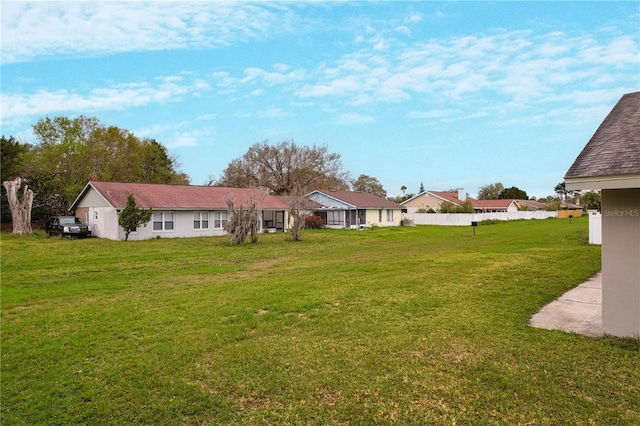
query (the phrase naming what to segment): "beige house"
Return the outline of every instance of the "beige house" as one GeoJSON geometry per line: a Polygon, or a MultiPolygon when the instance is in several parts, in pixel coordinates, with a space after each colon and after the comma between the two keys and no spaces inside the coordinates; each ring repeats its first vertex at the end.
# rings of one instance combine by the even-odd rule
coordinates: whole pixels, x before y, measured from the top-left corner
{"type": "Polygon", "coordinates": [[[455,192],[451,191],[425,191],[401,203],[402,206],[407,209],[407,213],[415,213],[419,210],[427,210],[431,209],[437,212],[443,202],[449,202],[458,205],[468,199],[465,191],[461,190],[455,192]]]}
{"type": "Polygon", "coordinates": [[[566,174],[565,179],[567,189],[577,190],[586,189],[590,190],[597,189],[601,190],[602,228],[602,325],[604,333],[621,337],[640,337],[640,91],[622,97],[602,123],[566,174]]]}
{"type": "Polygon", "coordinates": [[[510,199],[482,200],[478,200],[471,197],[462,189],[457,191],[425,191],[401,203],[408,213],[416,213],[419,211],[427,211],[431,209],[438,212],[443,202],[448,202],[457,206],[466,201],[471,202],[475,212],[479,213],[500,212],[514,212],[518,211],[518,206],[516,200],[510,199]]]}
{"type": "Polygon", "coordinates": [[[366,192],[356,191],[315,190],[306,195],[307,199],[317,203],[313,210],[315,215],[321,217],[325,222],[327,228],[341,228],[354,229],[372,226],[400,226],[402,218],[402,206],[387,199],[366,192]]]}

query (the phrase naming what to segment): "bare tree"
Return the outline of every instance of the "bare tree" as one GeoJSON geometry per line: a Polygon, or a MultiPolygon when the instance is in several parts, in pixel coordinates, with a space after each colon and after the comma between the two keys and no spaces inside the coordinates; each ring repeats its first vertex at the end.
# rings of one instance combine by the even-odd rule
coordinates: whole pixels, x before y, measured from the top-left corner
{"type": "Polygon", "coordinates": [[[229,235],[229,241],[231,245],[242,245],[246,240],[247,236],[250,236],[252,244],[258,242],[259,219],[257,203],[259,197],[255,190],[249,192],[248,207],[246,208],[241,204],[237,207],[234,205],[235,201],[235,195],[229,194],[224,198],[228,208],[229,218],[224,229],[229,235]]]}
{"type": "Polygon", "coordinates": [[[13,230],[13,234],[23,234],[32,232],[31,221],[31,213],[34,195],[32,190],[28,189],[28,185],[24,184],[22,197],[21,201],[18,196],[18,192],[21,186],[22,182],[21,178],[17,178],[12,181],[4,181],[3,185],[6,189],[12,218],[13,230]]]}
{"type": "Polygon", "coordinates": [[[289,219],[291,234],[293,241],[300,241],[302,230],[305,225],[305,218],[311,214],[311,209],[309,205],[309,201],[299,191],[296,191],[298,195],[291,194],[286,197],[286,201],[289,208],[289,219]]]}
{"type": "Polygon", "coordinates": [[[342,166],[339,154],[330,153],[326,146],[300,146],[291,141],[284,141],[276,145],[271,145],[266,141],[252,145],[243,156],[232,161],[224,171],[222,177],[215,183],[220,186],[239,187],[256,187],[264,189],[275,195],[287,195],[292,193],[294,189],[301,188],[305,191],[321,188],[328,189],[348,189],[349,174],[342,171],[342,166]]]}

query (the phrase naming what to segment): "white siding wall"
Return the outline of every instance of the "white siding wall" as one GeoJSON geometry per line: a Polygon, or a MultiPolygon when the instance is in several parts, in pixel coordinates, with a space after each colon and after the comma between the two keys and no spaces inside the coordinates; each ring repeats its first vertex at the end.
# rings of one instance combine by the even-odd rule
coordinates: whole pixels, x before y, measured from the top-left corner
{"type": "MultiPolygon", "coordinates": [[[[153,230],[153,218],[146,226],[142,226],[138,228],[137,232],[129,234],[129,240],[143,240],[153,238],[178,238],[207,236],[218,236],[225,235],[225,231],[220,228],[214,228],[214,219],[213,215],[214,211],[209,211],[209,229],[194,229],[194,211],[154,210],[154,212],[169,212],[173,213],[173,230],[153,230]]],[[[124,231],[120,228],[118,239],[124,239],[124,231]]],[[[261,215],[259,220],[262,222],[261,215]]]]}

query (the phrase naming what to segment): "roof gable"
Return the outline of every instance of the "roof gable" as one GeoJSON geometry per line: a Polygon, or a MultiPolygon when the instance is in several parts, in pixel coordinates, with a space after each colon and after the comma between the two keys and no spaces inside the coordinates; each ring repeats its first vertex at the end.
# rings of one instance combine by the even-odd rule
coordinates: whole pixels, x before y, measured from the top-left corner
{"type": "Polygon", "coordinates": [[[90,188],[94,189],[112,206],[117,209],[125,208],[129,194],[133,194],[137,207],[142,208],[187,210],[228,209],[225,200],[228,196],[234,197],[234,206],[248,206],[249,201],[252,197],[256,200],[256,204],[259,209],[287,209],[287,205],[280,200],[261,191],[244,188],[159,184],[90,181],[73,204],[72,208],[78,203],[90,188]]]}
{"type": "MultiPolygon", "coordinates": [[[[451,202],[455,205],[461,205],[459,204],[465,201],[458,199],[458,192],[444,191],[426,191],[430,194],[445,201],[451,202]]],[[[471,197],[466,197],[466,200],[472,200],[471,197]]]]}
{"type": "Polygon", "coordinates": [[[472,199],[472,204],[474,208],[481,209],[506,209],[512,205],[516,201],[513,199],[496,199],[480,200],[472,199]]]}
{"type": "Polygon", "coordinates": [[[565,175],[565,179],[571,179],[610,176],[633,175],[640,174],[640,92],[635,92],[623,96],[613,108],[594,134],[565,175]]]}
{"type": "MultiPolygon", "coordinates": [[[[402,206],[392,201],[375,195],[370,193],[358,191],[321,190],[316,190],[306,196],[308,197],[314,194],[320,194],[338,201],[350,206],[360,208],[374,208],[397,209],[402,209],[402,206]]],[[[321,202],[317,199],[313,199],[317,202],[321,202]]]]}

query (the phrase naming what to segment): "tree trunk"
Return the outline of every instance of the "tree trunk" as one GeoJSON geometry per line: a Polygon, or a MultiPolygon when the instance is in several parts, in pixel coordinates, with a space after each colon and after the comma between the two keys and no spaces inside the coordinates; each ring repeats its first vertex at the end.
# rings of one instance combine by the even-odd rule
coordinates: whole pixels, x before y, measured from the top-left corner
{"type": "Polygon", "coordinates": [[[13,234],[23,234],[32,232],[31,223],[31,215],[33,200],[33,192],[26,184],[23,189],[22,200],[18,199],[18,191],[22,183],[21,178],[17,178],[12,181],[4,181],[3,184],[7,192],[7,196],[12,217],[13,230],[13,234]]]}

